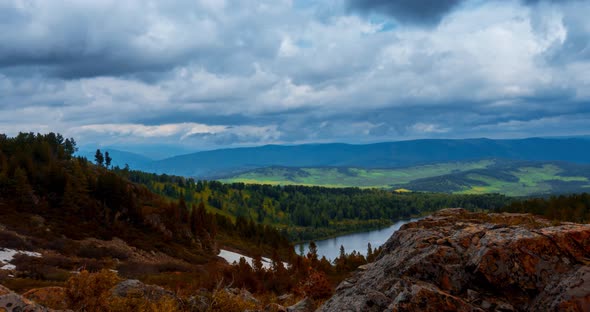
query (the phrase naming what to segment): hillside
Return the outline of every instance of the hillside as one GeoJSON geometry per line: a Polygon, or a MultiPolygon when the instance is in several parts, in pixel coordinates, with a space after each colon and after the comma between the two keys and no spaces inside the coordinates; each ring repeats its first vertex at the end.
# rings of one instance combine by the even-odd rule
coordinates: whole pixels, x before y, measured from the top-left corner
{"type": "Polygon", "coordinates": [[[207,211],[203,204],[188,206],[183,199],[173,200],[152,192],[146,187],[123,178],[101,164],[95,165],[74,155],[76,148],[75,141],[53,133],[45,134],[22,133],[15,137],[0,136],[0,250],[3,256],[11,255],[0,263],[0,282],[12,289],[27,289],[40,285],[62,285],[72,275],[71,271],[85,268],[91,271],[106,269],[114,270],[124,277],[156,280],[162,283],[184,283],[190,279],[194,287],[212,288],[227,274],[226,265],[217,255],[220,248],[230,248],[237,251],[246,250],[253,256],[263,255],[278,261],[279,257],[287,259],[294,255],[293,248],[286,238],[274,228],[242,220],[234,221],[229,217],[207,211]],[[169,275],[173,272],[183,272],[183,276],[169,275]]]}
{"type": "Polygon", "coordinates": [[[493,158],[535,161],[562,161],[580,163],[590,163],[590,159],[587,156],[590,151],[590,140],[582,139],[552,139],[530,138],[528,139],[502,140],[479,139],[445,140],[416,140],[359,145],[341,144],[313,144],[289,146],[271,145],[257,147],[225,149],[201,152],[173,157],[150,163],[147,167],[133,168],[145,171],[203,178],[218,178],[258,168],[274,166],[285,167],[340,167],[371,168],[392,168],[444,162],[470,161],[493,158]]]}
{"type": "Polygon", "coordinates": [[[410,167],[377,169],[320,167],[310,168],[273,167],[256,169],[225,178],[220,181],[230,182],[256,183],[278,185],[314,185],[330,187],[353,187],[395,189],[414,191],[470,194],[499,193],[511,196],[521,196],[581,192],[590,190],[590,165],[573,163],[532,161],[517,161],[491,159],[487,160],[431,164],[410,167]]]}
{"type": "Polygon", "coordinates": [[[209,210],[239,220],[249,220],[262,224],[271,225],[279,229],[293,241],[316,240],[336,235],[373,229],[390,225],[392,221],[405,219],[435,211],[440,209],[459,205],[469,209],[495,209],[510,202],[511,198],[496,194],[476,194],[400,193],[377,189],[343,188],[331,188],[312,186],[289,185],[285,186],[236,183],[226,184],[216,181],[205,181],[175,176],[151,174],[139,171],[115,169],[116,173],[132,181],[144,185],[152,192],[174,199],[183,199],[189,204],[202,204],[209,210]]]}

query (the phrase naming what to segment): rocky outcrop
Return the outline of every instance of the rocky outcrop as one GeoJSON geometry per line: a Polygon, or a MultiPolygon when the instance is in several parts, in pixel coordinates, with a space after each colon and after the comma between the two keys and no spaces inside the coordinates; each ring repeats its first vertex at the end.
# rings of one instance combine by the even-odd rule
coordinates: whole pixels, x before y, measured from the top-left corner
{"type": "Polygon", "coordinates": [[[7,288],[1,285],[0,286],[0,311],[15,312],[42,312],[55,311],[35,303],[28,299],[27,299],[20,295],[11,291],[7,288]]]}
{"type": "Polygon", "coordinates": [[[496,214],[474,213],[461,209],[445,209],[419,221],[406,224],[389,239],[377,261],[364,267],[339,285],[334,296],[321,307],[320,311],[551,311],[590,311],[590,225],[567,223],[554,224],[547,220],[526,214],[496,214]]]}

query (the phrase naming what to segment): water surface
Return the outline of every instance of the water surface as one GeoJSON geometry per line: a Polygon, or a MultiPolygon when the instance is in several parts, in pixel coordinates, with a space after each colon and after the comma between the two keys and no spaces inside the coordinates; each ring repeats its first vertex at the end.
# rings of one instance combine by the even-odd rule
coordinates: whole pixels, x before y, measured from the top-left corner
{"type": "MultiPolygon", "coordinates": [[[[399,221],[388,227],[370,231],[343,235],[328,239],[315,242],[318,250],[318,257],[320,258],[324,256],[331,261],[338,257],[340,253],[340,245],[344,246],[346,254],[355,250],[366,256],[367,252],[368,243],[371,243],[372,248],[376,248],[384,244],[390,237],[397,230],[403,225],[407,223],[419,220],[418,218],[399,221]]],[[[307,254],[309,245],[307,242],[303,244],[305,254],[307,254]]],[[[296,245],[294,250],[298,253],[300,253],[300,245],[296,245]]]]}

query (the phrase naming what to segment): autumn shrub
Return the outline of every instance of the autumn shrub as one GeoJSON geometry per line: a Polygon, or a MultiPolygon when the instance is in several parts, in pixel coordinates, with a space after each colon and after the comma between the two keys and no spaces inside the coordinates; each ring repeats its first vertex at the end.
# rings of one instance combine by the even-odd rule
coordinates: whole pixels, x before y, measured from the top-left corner
{"type": "Polygon", "coordinates": [[[245,300],[239,296],[230,293],[224,289],[217,289],[212,295],[212,301],[210,311],[219,312],[241,312],[247,310],[255,310],[257,307],[255,303],[245,300]]]}
{"type": "Polygon", "coordinates": [[[170,312],[181,311],[178,304],[178,301],[173,298],[168,297],[164,297],[157,301],[150,301],[144,298],[126,297],[117,297],[111,299],[109,303],[109,311],[114,312],[127,312],[131,311],[138,312],[164,312],[162,311],[170,312]]]}
{"type": "Polygon", "coordinates": [[[109,304],[110,290],[118,283],[119,279],[114,272],[107,270],[103,270],[97,273],[90,273],[87,271],[83,271],[69,279],[66,284],[66,300],[70,309],[78,311],[96,312],[103,311],[109,311],[110,307],[109,304]]]}
{"type": "Polygon", "coordinates": [[[323,272],[314,271],[309,275],[308,279],[303,282],[302,288],[305,294],[315,300],[328,298],[332,295],[333,291],[331,284],[323,272]]]}

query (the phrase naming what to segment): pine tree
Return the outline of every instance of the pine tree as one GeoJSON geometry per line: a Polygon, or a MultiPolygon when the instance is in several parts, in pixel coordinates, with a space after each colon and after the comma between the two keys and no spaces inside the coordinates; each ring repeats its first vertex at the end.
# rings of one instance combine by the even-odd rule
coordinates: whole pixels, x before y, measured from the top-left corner
{"type": "Polygon", "coordinates": [[[257,273],[262,272],[263,268],[263,265],[262,258],[260,254],[256,254],[253,258],[253,268],[257,273]]]}
{"type": "Polygon", "coordinates": [[[95,154],[95,161],[98,166],[103,167],[104,165],[104,157],[100,149],[97,149],[96,153],[95,154]]]}
{"type": "Polygon", "coordinates": [[[107,169],[110,168],[112,159],[110,156],[109,152],[107,150],[104,155],[104,157],[105,165],[107,169]]]}
{"type": "Polygon", "coordinates": [[[318,257],[317,250],[317,246],[314,241],[311,241],[309,244],[309,250],[307,256],[307,258],[311,260],[312,262],[317,261],[318,257]]]}
{"type": "Polygon", "coordinates": [[[366,258],[368,262],[372,262],[373,256],[373,251],[371,243],[369,241],[367,251],[367,258],[366,258]]]}

